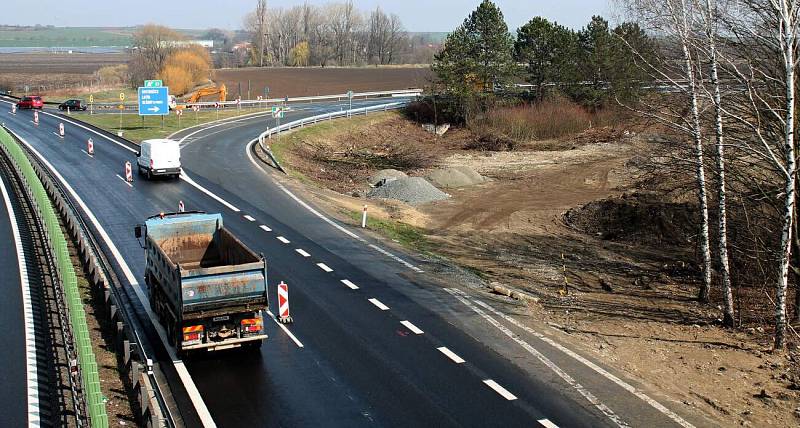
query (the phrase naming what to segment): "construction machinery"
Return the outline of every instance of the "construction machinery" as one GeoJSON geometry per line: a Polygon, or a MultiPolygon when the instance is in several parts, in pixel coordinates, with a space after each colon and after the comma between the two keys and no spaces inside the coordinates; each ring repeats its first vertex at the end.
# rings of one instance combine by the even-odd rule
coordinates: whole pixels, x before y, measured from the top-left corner
{"type": "Polygon", "coordinates": [[[192,94],[185,103],[190,104],[198,102],[203,97],[215,95],[219,95],[218,101],[225,102],[227,97],[227,88],[223,83],[218,86],[208,87],[199,89],[192,94]]]}

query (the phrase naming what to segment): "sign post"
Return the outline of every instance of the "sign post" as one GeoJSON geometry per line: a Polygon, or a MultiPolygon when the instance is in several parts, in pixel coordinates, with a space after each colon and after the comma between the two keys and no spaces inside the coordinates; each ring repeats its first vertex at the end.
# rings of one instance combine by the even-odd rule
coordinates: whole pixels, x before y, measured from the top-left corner
{"type": "Polygon", "coordinates": [[[120,104],[119,107],[119,128],[118,135],[122,136],[122,118],[124,107],[124,103],[125,95],[122,91],[119,95],[120,104]]]}
{"type": "Polygon", "coordinates": [[[280,119],[284,117],[285,113],[285,107],[275,106],[273,106],[271,112],[272,116],[276,119],[276,127],[278,130],[278,136],[280,133],[280,119]]]}
{"type": "Polygon", "coordinates": [[[89,97],[90,111],[90,115],[94,114],[93,113],[93,108],[94,98],[93,94],[90,94],[89,97]]]}

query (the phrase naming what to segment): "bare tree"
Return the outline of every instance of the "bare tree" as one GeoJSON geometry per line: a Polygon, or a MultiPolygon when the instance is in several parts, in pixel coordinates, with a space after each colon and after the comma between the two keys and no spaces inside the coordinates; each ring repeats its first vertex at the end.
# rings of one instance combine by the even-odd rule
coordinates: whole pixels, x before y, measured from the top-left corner
{"type": "Polygon", "coordinates": [[[692,140],[693,152],[694,174],[700,218],[699,233],[699,247],[702,263],[702,281],[698,294],[698,300],[708,302],[711,285],[712,263],[710,240],[707,183],[705,169],[703,131],[700,116],[700,102],[701,96],[698,80],[702,75],[698,70],[694,53],[695,39],[693,17],[697,14],[693,0],[628,0],[625,4],[630,12],[649,30],[662,34],[668,42],[677,46],[677,61],[668,61],[652,62],[639,53],[635,53],[642,66],[656,80],[662,81],[684,96],[683,102],[688,114],[683,114],[681,106],[674,107],[654,106],[645,105],[645,109],[640,111],[675,130],[688,136],[692,140]]]}
{"type": "Polygon", "coordinates": [[[268,12],[267,7],[267,0],[257,0],[257,4],[255,14],[258,25],[256,38],[259,57],[259,63],[262,68],[264,66],[265,44],[267,25],[268,12]]]}

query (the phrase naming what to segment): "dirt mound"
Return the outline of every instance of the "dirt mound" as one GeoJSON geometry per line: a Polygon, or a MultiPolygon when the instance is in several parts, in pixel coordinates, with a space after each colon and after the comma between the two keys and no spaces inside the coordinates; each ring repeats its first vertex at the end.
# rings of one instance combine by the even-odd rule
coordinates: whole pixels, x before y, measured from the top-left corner
{"type": "Polygon", "coordinates": [[[377,187],[385,183],[386,182],[390,182],[402,178],[406,178],[409,176],[407,174],[401,171],[394,169],[384,169],[378,171],[370,176],[368,183],[372,186],[377,187]]]}
{"type": "Polygon", "coordinates": [[[426,179],[438,188],[455,188],[469,186],[479,184],[484,182],[485,178],[470,168],[461,166],[448,168],[436,169],[426,175],[426,179]]]}
{"type": "Polygon", "coordinates": [[[696,232],[694,224],[697,224],[694,207],[690,204],[665,202],[656,195],[641,193],[633,193],[591,202],[580,207],[569,210],[564,216],[565,222],[574,228],[586,233],[598,235],[606,240],[652,244],[685,245],[696,232]]]}
{"type": "Polygon", "coordinates": [[[395,180],[387,183],[380,187],[370,190],[367,197],[377,199],[396,199],[412,205],[417,205],[438,200],[446,199],[448,195],[435,187],[422,177],[410,177],[395,180]]]}

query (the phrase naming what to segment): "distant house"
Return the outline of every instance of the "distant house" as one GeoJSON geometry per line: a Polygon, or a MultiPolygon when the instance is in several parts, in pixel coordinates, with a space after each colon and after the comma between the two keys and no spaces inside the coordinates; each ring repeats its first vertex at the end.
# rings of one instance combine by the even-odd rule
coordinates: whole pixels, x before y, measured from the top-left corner
{"type": "Polygon", "coordinates": [[[249,50],[252,44],[251,42],[242,42],[233,46],[232,50],[234,51],[245,50],[249,50]]]}
{"type": "Polygon", "coordinates": [[[179,48],[193,46],[200,46],[211,50],[214,46],[214,40],[181,40],[179,41],[160,41],[161,47],[168,47],[179,48]]]}

